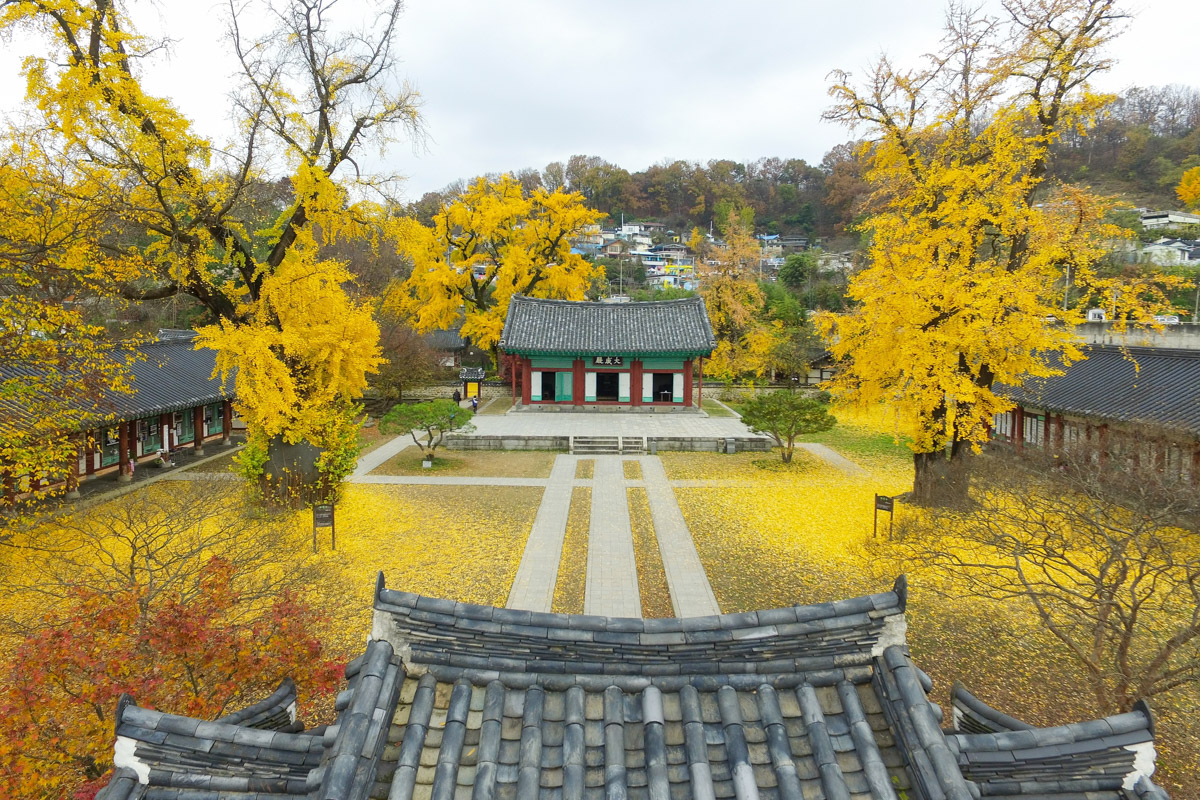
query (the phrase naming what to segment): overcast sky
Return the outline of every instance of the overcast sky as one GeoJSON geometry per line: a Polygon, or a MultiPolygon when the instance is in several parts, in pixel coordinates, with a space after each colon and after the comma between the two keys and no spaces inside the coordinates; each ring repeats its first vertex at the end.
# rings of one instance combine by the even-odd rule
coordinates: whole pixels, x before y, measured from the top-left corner
{"type": "MultiPolygon", "coordinates": [[[[577,154],[597,155],[634,172],[662,160],[753,159],[764,156],[805,159],[816,164],[830,147],[851,137],[846,129],[822,122],[829,72],[840,67],[860,74],[881,51],[906,65],[938,46],[945,0],[855,0],[851,2],[737,0],[408,0],[400,35],[401,72],[421,93],[429,139],[418,153],[405,145],[392,145],[385,166],[409,177],[403,191],[410,200],[459,178],[544,165],[577,154]]],[[[222,37],[224,4],[196,0],[134,5],[144,29],[162,25],[176,41],[169,57],[157,61],[146,76],[149,90],[171,96],[204,132],[220,142],[229,134],[226,95],[233,85],[235,68],[222,37]]],[[[1118,65],[1097,84],[1114,92],[1131,85],[1200,84],[1200,65],[1194,43],[1200,28],[1199,0],[1131,0],[1126,5],[1136,15],[1110,50],[1118,65]]],[[[0,110],[17,106],[24,86],[17,75],[20,56],[35,46],[29,42],[0,43],[0,110]]]]}

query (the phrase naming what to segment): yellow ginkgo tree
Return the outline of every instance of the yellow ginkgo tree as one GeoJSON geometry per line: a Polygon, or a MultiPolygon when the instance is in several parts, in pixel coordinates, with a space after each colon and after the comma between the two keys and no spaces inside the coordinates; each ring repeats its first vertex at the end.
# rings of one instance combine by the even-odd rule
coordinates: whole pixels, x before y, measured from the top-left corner
{"type": "MultiPolygon", "coordinates": [[[[229,42],[242,68],[240,87],[232,96],[229,109],[237,124],[234,141],[215,143],[199,135],[171,100],[143,90],[142,75],[164,43],[140,36],[127,4],[118,0],[11,0],[0,5],[0,34],[33,38],[46,43],[45,56],[27,58],[24,66],[31,117],[54,145],[26,156],[64,159],[74,170],[58,189],[66,196],[103,198],[97,211],[110,229],[96,231],[93,249],[101,254],[90,289],[131,303],[188,294],[204,308],[211,325],[202,332],[201,345],[218,349],[221,369],[237,369],[238,408],[259,445],[308,442],[327,451],[352,448],[350,405],[379,361],[378,330],[366,305],[352,296],[353,282],[343,265],[320,258],[319,246],[347,236],[377,244],[382,222],[379,206],[359,200],[356,188],[387,189],[388,179],[365,177],[356,160],[365,144],[385,145],[399,135],[420,135],[417,94],[396,77],[394,45],[402,0],[370,0],[351,13],[331,0],[285,0],[257,14],[246,4],[229,4],[229,42]],[[291,201],[273,205],[260,198],[281,173],[291,176],[291,201]],[[275,29],[251,36],[244,19],[275,19],[275,29]]],[[[336,479],[353,457],[325,456],[327,472],[336,479]]],[[[18,164],[27,175],[36,173],[29,164],[18,164]]]]}
{"type": "Polygon", "coordinates": [[[841,366],[832,388],[842,399],[866,405],[888,404],[912,438],[916,471],[913,500],[930,505],[965,500],[970,452],[987,439],[992,416],[1012,406],[995,388],[1054,373],[1058,365],[1082,358],[1070,328],[1090,302],[1106,306],[1114,319],[1144,319],[1169,306],[1161,288],[1171,279],[1127,285],[1119,277],[1101,277],[1096,266],[1120,231],[1104,222],[1107,201],[1083,189],[1047,181],[1049,149],[1066,130],[1082,131],[1110,98],[1091,91],[1087,80],[1110,65],[1101,52],[1123,17],[1115,0],[1008,0],[1003,21],[952,5],[942,49],[924,69],[902,70],[882,58],[861,88],[853,85],[848,74],[838,72],[830,91],[836,102],[826,117],[867,128],[871,214],[863,227],[870,238],[869,265],[849,282],[850,311],[819,320],[841,366]],[[1064,310],[1066,289],[1078,303],[1064,310]]]}
{"type": "Polygon", "coordinates": [[[694,229],[689,244],[698,255],[696,271],[700,280],[699,294],[703,297],[717,343],[708,365],[708,372],[718,380],[735,380],[750,376],[762,376],[770,367],[771,355],[780,338],[779,326],[765,320],[766,299],[755,277],[761,275],[761,249],[753,234],[753,210],[719,203],[717,226],[723,238],[720,246],[706,238],[699,229],[694,229]]]}
{"type": "Polygon", "coordinates": [[[602,270],[572,250],[571,240],[597,221],[600,215],[584,205],[582,194],[538,188],[526,194],[518,180],[507,174],[495,180],[480,178],[438,212],[430,228],[407,216],[396,221],[394,230],[399,249],[413,261],[411,277],[390,289],[386,305],[405,313],[419,332],[449,328],[461,322],[461,335],[481,349],[495,352],[511,298],[516,294],[549,299],[581,300],[602,270]]]}

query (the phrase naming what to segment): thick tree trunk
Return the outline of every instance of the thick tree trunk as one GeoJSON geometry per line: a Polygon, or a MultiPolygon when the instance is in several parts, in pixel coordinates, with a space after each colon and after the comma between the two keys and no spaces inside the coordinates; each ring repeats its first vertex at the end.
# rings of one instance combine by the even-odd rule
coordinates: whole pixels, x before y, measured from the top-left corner
{"type": "Polygon", "coordinates": [[[329,493],[329,487],[316,467],[316,462],[322,453],[321,449],[307,442],[292,444],[285,443],[281,437],[274,437],[268,445],[268,461],[265,466],[261,487],[265,497],[275,504],[287,507],[300,508],[312,503],[325,501],[329,493]]]}
{"type": "Polygon", "coordinates": [[[943,451],[927,453],[914,453],[914,463],[915,471],[912,502],[920,506],[962,508],[969,504],[968,494],[970,473],[970,449],[957,442],[951,449],[949,455],[943,451]]]}

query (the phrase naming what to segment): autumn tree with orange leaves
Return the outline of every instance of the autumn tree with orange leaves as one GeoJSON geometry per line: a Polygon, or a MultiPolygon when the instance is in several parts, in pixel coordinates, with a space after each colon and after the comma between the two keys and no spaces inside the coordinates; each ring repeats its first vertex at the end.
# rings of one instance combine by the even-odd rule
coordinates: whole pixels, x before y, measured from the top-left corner
{"type": "Polygon", "coordinates": [[[994,387],[1054,373],[1058,357],[1069,363],[1084,356],[1072,339],[1071,326],[1092,303],[1107,307],[1114,319],[1147,319],[1170,308],[1162,290],[1171,278],[1131,284],[1098,275],[1095,266],[1118,231],[1103,221],[1108,202],[1084,189],[1047,181],[1049,149],[1067,131],[1082,131],[1111,98],[1093,92],[1087,81],[1110,66],[1102,51],[1125,17],[1114,0],[1007,0],[1001,20],[952,4],[942,48],[924,67],[905,70],[882,58],[860,87],[845,73],[836,73],[830,92],[836,102],[825,118],[866,129],[870,216],[863,228],[870,235],[869,266],[852,278],[848,294],[855,307],[843,315],[827,315],[820,321],[841,367],[832,387],[837,397],[863,405],[888,403],[912,436],[916,473],[912,498],[922,504],[957,504],[966,500],[969,454],[988,438],[991,419],[1012,406],[994,387]],[[1080,304],[1063,310],[1064,287],[1080,304]]]}

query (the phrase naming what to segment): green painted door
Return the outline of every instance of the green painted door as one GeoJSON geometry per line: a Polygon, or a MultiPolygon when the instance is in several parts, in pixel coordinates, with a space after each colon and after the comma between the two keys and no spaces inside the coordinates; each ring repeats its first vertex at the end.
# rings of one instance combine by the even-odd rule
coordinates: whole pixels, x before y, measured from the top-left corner
{"type": "Polygon", "coordinates": [[[573,372],[556,372],[555,398],[556,402],[570,402],[573,398],[572,392],[573,372]]]}

